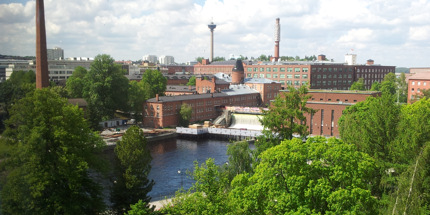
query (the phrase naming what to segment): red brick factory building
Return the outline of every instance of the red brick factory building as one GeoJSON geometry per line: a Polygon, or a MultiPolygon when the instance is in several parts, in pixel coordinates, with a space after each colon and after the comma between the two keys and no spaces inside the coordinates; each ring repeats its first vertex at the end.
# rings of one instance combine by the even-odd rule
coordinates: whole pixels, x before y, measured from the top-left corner
{"type": "MultiPolygon", "coordinates": [[[[322,89],[345,90],[349,89],[353,82],[357,81],[363,77],[366,89],[370,89],[373,82],[382,82],[386,74],[395,72],[395,66],[389,66],[375,65],[373,60],[368,60],[366,64],[361,65],[350,62],[341,63],[328,61],[324,55],[319,55],[317,61],[280,61],[270,62],[244,61],[245,77],[250,78],[265,78],[282,83],[284,90],[289,85],[298,86],[309,83],[311,89],[322,89]]],[[[202,75],[215,74],[221,72],[230,75],[234,65],[234,61],[225,61],[221,62],[214,62],[210,64],[198,64],[194,65],[194,73],[202,75]]],[[[351,56],[356,57],[355,55],[346,55],[346,59],[351,56]]]]}

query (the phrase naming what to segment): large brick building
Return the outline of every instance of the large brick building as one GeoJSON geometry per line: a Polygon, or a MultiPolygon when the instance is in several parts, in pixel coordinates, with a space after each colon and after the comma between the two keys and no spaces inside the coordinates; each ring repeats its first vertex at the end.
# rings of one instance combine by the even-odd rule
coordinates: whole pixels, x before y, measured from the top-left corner
{"type": "MultiPolygon", "coordinates": [[[[243,65],[245,69],[245,77],[250,78],[266,78],[271,80],[280,82],[285,89],[287,85],[299,86],[305,84],[310,84],[310,89],[324,89],[345,90],[349,89],[353,82],[358,81],[359,78],[363,78],[366,89],[370,89],[373,82],[381,82],[386,74],[395,72],[395,66],[389,66],[375,65],[372,60],[363,65],[350,65],[346,63],[336,63],[322,59],[314,62],[299,61],[295,62],[290,61],[270,62],[262,62],[244,61],[243,65]]],[[[226,61],[224,62],[214,62],[208,65],[200,64],[196,64],[194,70],[195,74],[215,74],[221,72],[231,76],[231,71],[234,66],[234,61],[226,61]]]]}
{"type": "Polygon", "coordinates": [[[425,90],[429,90],[430,88],[430,71],[428,72],[423,72],[415,74],[409,77],[408,82],[408,103],[412,103],[417,100],[419,100],[420,96],[422,96],[422,91],[425,90]]]}
{"type": "Polygon", "coordinates": [[[338,121],[342,114],[343,110],[347,107],[355,104],[358,102],[363,101],[368,97],[372,96],[373,97],[380,96],[380,92],[364,91],[352,91],[330,90],[310,90],[309,93],[312,96],[307,103],[307,107],[317,110],[317,112],[311,115],[309,113],[306,117],[310,135],[335,136],[339,137],[338,121]]]}
{"type": "Polygon", "coordinates": [[[179,111],[183,103],[190,105],[192,108],[192,115],[190,121],[191,122],[213,119],[219,116],[221,107],[226,106],[242,106],[257,107],[262,105],[260,94],[257,91],[245,86],[233,85],[228,90],[224,90],[221,92],[200,94],[176,96],[163,96],[150,99],[145,102],[143,110],[143,123],[145,127],[166,127],[179,125],[179,111]]]}

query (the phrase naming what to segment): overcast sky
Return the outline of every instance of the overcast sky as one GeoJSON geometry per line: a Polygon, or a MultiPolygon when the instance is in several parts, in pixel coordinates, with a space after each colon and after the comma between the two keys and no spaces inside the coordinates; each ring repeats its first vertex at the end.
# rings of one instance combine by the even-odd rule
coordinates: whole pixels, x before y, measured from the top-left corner
{"type": "MultiPolygon", "coordinates": [[[[93,57],[99,54],[109,54],[117,60],[137,60],[148,54],[174,56],[177,63],[191,61],[200,56],[208,58],[210,53],[210,32],[207,26],[212,20],[217,26],[214,33],[215,46],[213,55],[227,57],[231,54],[247,56],[274,55],[274,26],[276,17],[280,17],[281,29],[280,56],[306,56],[322,54],[336,61],[343,61],[346,53],[357,53],[357,62],[361,64],[372,58],[376,64],[411,67],[430,67],[430,0],[266,0],[114,0],[45,0],[45,16],[48,48],[59,47],[64,49],[65,57],[93,57]]],[[[35,55],[35,0],[0,0],[0,54],[17,55],[35,55]]]]}

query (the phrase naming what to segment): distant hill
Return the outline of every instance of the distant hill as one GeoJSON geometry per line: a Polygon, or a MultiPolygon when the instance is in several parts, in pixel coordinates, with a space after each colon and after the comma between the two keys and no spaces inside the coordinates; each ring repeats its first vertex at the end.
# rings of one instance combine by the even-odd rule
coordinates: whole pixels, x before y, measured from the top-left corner
{"type": "Polygon", "coordinates": [[[7,59],[22,60],[34,60],[37,58],[34,56],[18,56],[4,55],[0,54],[0,59],[7,59]]]}
{"type": "Polygon", "coordinates": [[[395,72],[396,73],[409,73],[409,68],[403,67],[396,67],[395,72]]]}

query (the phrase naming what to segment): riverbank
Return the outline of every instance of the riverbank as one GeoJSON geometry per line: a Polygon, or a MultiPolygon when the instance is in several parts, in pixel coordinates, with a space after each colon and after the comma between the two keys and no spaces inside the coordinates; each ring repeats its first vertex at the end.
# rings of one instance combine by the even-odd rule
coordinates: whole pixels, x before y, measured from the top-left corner
{"type": "MultiPolygon", "coordinates": [[[[121,141],[122,137],[127,130],[130,126],[124,125],[126,126],[119,126],[116,128],[112,128],[103,130],[100,134],[100,135],[106,144],[106,146],[105,150],[109,150],[115,148],[117,141],[121,141]]],[[[155,129],[141,128],[148,142],[154,142],[167,139],[175,138],[178,136],[176,132],[176,129],[155,129]]]]}

